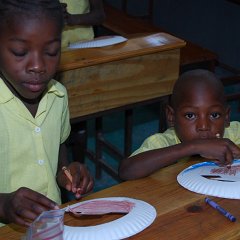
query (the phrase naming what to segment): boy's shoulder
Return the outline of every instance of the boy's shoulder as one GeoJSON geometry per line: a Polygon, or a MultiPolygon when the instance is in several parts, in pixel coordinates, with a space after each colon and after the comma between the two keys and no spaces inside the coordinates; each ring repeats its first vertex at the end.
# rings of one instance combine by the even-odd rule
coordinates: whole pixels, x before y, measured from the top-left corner
{"type": "Polygon", "coordinates": [[[148,137],[145,141],[152,142],[152,143],[157,142],[158,144],[160,143],[167,146],[168,145],[174,145],[181,142],[180,141],[176,135],[174,128],[168,128],[167,130],[162,133],[156,133],[148,137]]]}
{"type": "Polygon", "coordinates": [[[232,121],[230,124],[230,126],[225,129],[224,138],[227,138],[234,142],[236,144],[240,144],[240,122],[236,121],[232,121]]]}
{"type": "Polygon", "coordinates": [[[174,129],[174,128],[171,127],[167,129],[163,132],[157,133],[156,133],[150,136],[151,137],[167,137],[174,138],[176,137],[176,133],[174,129]]]}
{"type": "Polygon", "coordinates": [[[160,133],[156,133],[152,135],[145,139],[141,146],[134,152],[133,152],[131,156],[147,151],[157,149],[171,146],[180,143],[179,139],[177,137],[174,129],[172,128],[170,128],[165,131],[166,132],[160,133]]]}
{"type": "Polygon", "coordinates": [[[227,129],[226,127],[226,130],[231,130],[235,131],[236,129],[240,129],[240,122],[238,121],[232,121],[231,123],[230,121],[230,125],[227,129]]]}

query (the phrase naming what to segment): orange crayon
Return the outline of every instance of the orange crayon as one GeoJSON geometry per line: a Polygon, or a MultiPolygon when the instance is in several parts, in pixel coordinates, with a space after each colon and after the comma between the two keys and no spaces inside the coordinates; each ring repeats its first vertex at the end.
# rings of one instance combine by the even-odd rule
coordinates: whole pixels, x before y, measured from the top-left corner
{"type": "Polygon", "coordinates": [[[71,183],[72,183],[72,176],[69,170],[64,166],[63,168],[62,166],[62,169],[64,173],[71,183]]]}

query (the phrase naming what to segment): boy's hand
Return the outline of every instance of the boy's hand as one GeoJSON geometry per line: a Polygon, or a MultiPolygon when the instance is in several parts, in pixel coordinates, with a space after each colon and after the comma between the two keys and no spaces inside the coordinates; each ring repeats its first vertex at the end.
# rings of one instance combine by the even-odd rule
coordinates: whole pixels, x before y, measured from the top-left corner
{"type": "Polygon", "coordinates": [[[67,4],[65,3],[61,3],[63,15],[65,23],[66,25],[67,23],[68,14],[67,9],[67,4]]]}
{"type": "Polygon", "coordinates": [[[240,148],[236,145],[230,140],[225,138],[219,138],[215,139],[201,139],[195,140],[193,141],[194,145],[194,149],[195,147],[198,155],[199,153],[202,157],[210,159],[215,160],[217,164],[222,165],[220,166],[226,165],[230,165],[234,159],[236,159],[240,157],[240,148]]]}
{"type": "Polygon", "coordinates": [[[72,175],[72,180],[69,179],[64,172],[65,171],[61,171],[58,175],[57,179],[60,186],[65,188],[69,191],[72,191],[75,195],[75,196],[78,200],[81,196],[81,195],[91,191],[93,189],[94,183],[93,179],[86,167],[82,164],[78,162],[72,162],[67,168],[68,172],[72,175]]]}
{"type": "Polygon", "coordinates": [[[61,3],[62,7],[63,15],[65,24],[71,26],[78,25],[76,21],[77,16],[76,14],[74,15],[75,14],[70,14],[67,9],[67,4],[65,3],[61,3]]]}
{"type": "Polygon", "coordinates": [[[31,223],[37,217],[44,211],[59,209],[56,203],[52,201],[43,195],[32,190],[24,187],[23,187],[12,193],[2,194],[0,196],[0,206],[1,218],[8,223],[14,223],[28,227],[31,223]]]}

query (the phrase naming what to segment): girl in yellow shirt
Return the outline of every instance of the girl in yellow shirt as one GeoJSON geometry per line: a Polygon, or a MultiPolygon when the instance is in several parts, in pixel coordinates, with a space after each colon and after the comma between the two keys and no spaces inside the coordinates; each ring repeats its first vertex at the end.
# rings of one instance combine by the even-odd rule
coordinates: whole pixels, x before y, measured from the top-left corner
{"type": "Polygon", "coordinates": [[[16,223],[27,227],[41,213],[46,210],[57,209],[61,201],[59,186],[73,192],[78,199],[81,195],[93,189],[93,180],[85,166],[77,162],[68,162],[65,142],[70,132],[70,126],[67,91],[63,85],[51,78],[55,76],[60,58],[61,48],[61,35],[63,27],[63,17],[62,6],[58,0],[8,0],[0,2],[0,81],[0,137],[0,223],[16,223]],[[65,165],[71,171],[72,179],[68,179],[62,169],[65,165]]]}

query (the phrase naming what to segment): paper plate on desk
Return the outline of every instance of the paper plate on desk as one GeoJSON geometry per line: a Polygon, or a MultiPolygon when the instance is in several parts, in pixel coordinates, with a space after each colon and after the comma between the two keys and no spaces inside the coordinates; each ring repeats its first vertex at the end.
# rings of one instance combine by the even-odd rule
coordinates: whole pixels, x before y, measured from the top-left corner
{"type": "Polygon", "coordinates": [[[116,44],[127,41],[127,39],[121,36],[101,36],[103,37],[99,37],[92,40],[87,41],[83,41],[70,44],[68,47],[70,49],[86,48],[90,48],[101,47],[108,46],[116,44]]]}
{"type": "Polygon", "coordinates": [[[180,185],[189,190],[198,193],[213,196],[232,199],[240,199],[240,159],[234,161],[230,168],[224,167],[220,167],[213,162],[204,162],[193,165],[184,170],[177,176],[177,180],[180,185]]]}
{"type": "Polygon", "coordinates": [[[107,223],[100,224],[95,226],[79,227],[64,226],[64,240],[76,240],[80,239],[89,240],[117,240],[127,238],[136,234],[140,232],[152,224],[152,223],[156,217],[156,212],[155,208],[151,205],[143,201],[135,199],[130,198],[116,197],[109,198],[101,198],[87,201],[75,204],[69,207],[73,208],[84,203],[98,200],[99,201],[103,200],[116,201],[126,201],[134,203],[134,207],[131,208],[130,212],[122,217],[107,223]]]}

